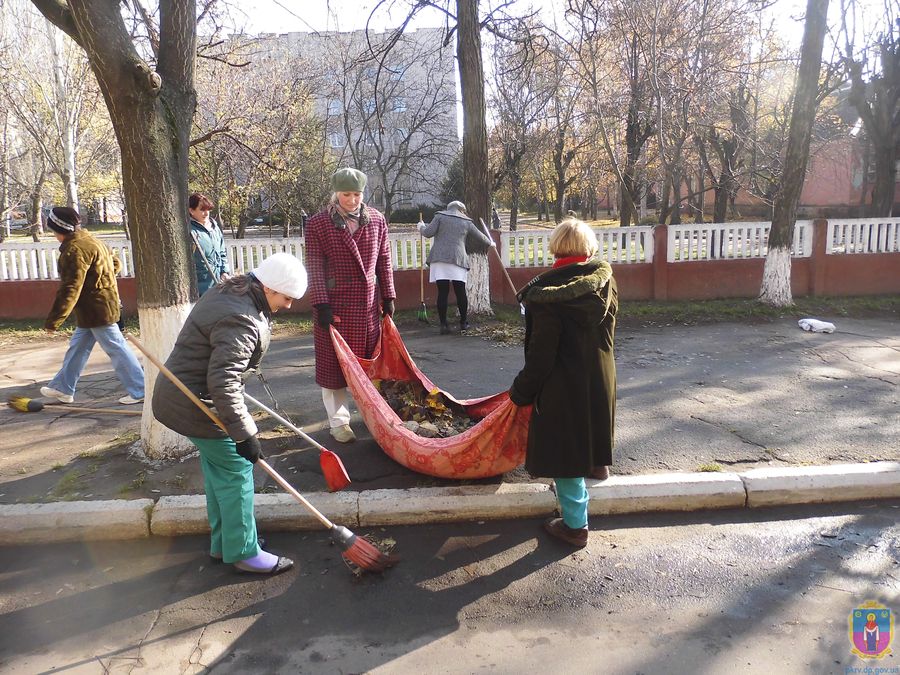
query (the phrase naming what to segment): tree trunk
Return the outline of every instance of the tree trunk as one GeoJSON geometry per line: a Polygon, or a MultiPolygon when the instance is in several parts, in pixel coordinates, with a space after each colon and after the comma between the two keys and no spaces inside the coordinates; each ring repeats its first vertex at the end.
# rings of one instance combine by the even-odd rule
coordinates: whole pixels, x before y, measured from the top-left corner
{"type": "Polygon", "coordinates": [[[79,204],[76,167],[76,154],[73,124],[69,112],[67,85],[63,53],[64,48],[63,33],[54,26],[51,22],[47,20],[47,25],[54,82],[54,93],[55,103],[53,113],[63,152],[63,162],[61,168],[61,176],[64,186],[67,206],[79,211],[79,204]]]}
{"type": "Polygon", "coordinates": [[[827,27],[826,18],[829,0],[808,0],[800,62],[792,109],[788,139],[779,191],[775,199],[774,213],[768,241],[768,252],[765,264],[760,297],[760,301],[775,306],[788,306],[793,304],[790,282],[790,252],[796,218],[796,211],[803,185],[808,160],[811,132],[817,106],[818,83],[825,32],[827,27]]]}
{"type": "Polygon", "coordinates": [[[657,204],[657,219],[659,223],[664,224],[668,221],[670,213],[672,195],[671,194],[671,181],[667,178],[663,178],[663,185],[661,194],[657,204]]]}
{"type": "Polygon", "coordinates": [[[555,184],[555,190],[556,194],[553,206],[555,224],[563,221],[564,212],[565,190],[565,185],[564,178],[560,178],[558,174],[555,184]]]}
{"type": "Polygon", "coordinates": [[[2,214],[2,232],[0,232],[0,242],[9,237],[11,233],[12,208],[11,191],[9,177],[10,156],[9,149],[9,110],[3,112],[2,132],[0,152],[0,214],[2,214]]]}
{"type": "MultiPolygon", "coordinates": [[[[673,170],[671,178],[671,203],[670,224],[681,224],[681,198],[682,172],[680,168],[673,170]]],[[[666,222],[664,219],[660,222],[666,222]]]]}
{"type": "Polygon", "coordinates": [[[702,168],[698,173],[698,183],[696,201],[696,208],[695,223],[703,223],[705,220],[705,198],[706,194],[705,181],[705,173],[702,168]]]}
{"type": "Polygon", "coordinates": [[[488,255],[477,253],[469,254],[469,263],[470,267],[467,279],[467,293],[469,302],[468,311],[470,315],[492,315],[493,311],[490,302],[489,265],[488,255]]]}
{"type": "Polygon", "coordinates": [[[623,181],[620,192],[619,209],[620,207],[620,215],[619,219],[621,227],[626,227],[632,224],[633,220],[636,224],[637,220],[634,204],[635,201],[634,196],[635,183],[634,178],[634,166],[629,163],[624,167],[623,174],[623,181]]]}
{"type": "Polygon", "coordinates": [[[714,200],[713,223],[725,223],[727,219],[728,199],[728,193],[725,187],[722,179],[720,179],[714,188],[714,200]]]}
{"type": "MultiPolygon", "coordinates": [[[[481,51],[480,26],[478,12],[478,0],[457,0],[457,55],[459,67],[463,114],[463,164],[465,201],[469,217],[477,224],[481,218],[488,222],[490,215],[490,199],[488,173],[488,150],[485,114],[484,77],[481,51]]],[[[491,314],[489,286],[486,282],[483,286],[473,286],[469,299],[471,312],[491,314]]],[[[483,256],[485,267],[487,258],[483,256]]]]}
{"type": "Polygon", "coordinates": [[[891,216],[893,208],[897,174],[897,162],[895,158],[896,154],[893,146],[876,146],[874,150],[875,178],[871,204],[867,210],[867,217],[887,217],[891,216]]]}
{"type": "Polygon", "coordinates": [[[29,231],[35,243],[40,242],[43,231],[42,213],[43,205],[42,197],[43,189],[46,179],[46,174],[42,171],[39,175],[30,195],[32,219],[30,224],[29,231]]]}
{"type": "Polygon", "coordinates": [[[509,227],[510,231],[515,232],[517,229],[517,219],[519,206],[521,178],[516,172],[511,178],[510,184],[511,196],[509,227]]]}
{"type": "MultiPolygon", "coordinates": [[[[196,46],[196,5],[178,0],[162,0],[159,5],[160,41],[157,72],[153,72],[136,50],[116,2],[88,0],[67,5],[47,0],[32,0],[39,10],[83,47],[104,96],[122,154],[123,185],[135,258],[138,310],[143,344],[162,361],[166,359],[198,293],[186,233],[189,133],[196,100],[194,81],[196,46]]],[[[181,457],[194,449],[186,439],[162,426],[153,418],[151,404],[156,368],[145,362],[145,399],[141,430],[144,452],[153,459],[181,457]]]]}

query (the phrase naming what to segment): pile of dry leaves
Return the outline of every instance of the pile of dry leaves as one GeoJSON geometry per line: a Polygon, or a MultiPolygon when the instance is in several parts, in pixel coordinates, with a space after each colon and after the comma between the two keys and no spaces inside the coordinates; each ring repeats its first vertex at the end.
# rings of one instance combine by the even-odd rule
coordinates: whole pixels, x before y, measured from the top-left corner
{"type": "Polygon", "coordinates": [[[427,391],[417,382],[394,380],[376,380],[372,383],[391,408],[400,418],[408,429],[423,437],[440,437],[444,438],[457,435],[477,424],[481,420],[470,417],[462,406],[452,401],[439,390],[427,391]]]}

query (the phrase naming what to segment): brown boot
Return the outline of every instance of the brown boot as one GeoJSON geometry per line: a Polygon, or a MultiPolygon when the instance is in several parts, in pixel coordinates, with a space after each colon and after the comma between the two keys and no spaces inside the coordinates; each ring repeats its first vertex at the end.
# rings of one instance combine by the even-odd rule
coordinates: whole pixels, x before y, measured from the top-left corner
{"type": "Polygon", "coordinates": [[[569,544],[579,548],[586,547],[588,540],[588,528],[574,529],[567,526],[564,522],[562,518],[555,518],[545,521],[544,528],[548,533],[555,537],[564,541],[569,544]]]}
{"type": "Polygon", "coordinates": [[[591,478],[602,481],[608,479],[610,474],[608,466],[600,466],[592,469],[590,475],[591,478]]]}

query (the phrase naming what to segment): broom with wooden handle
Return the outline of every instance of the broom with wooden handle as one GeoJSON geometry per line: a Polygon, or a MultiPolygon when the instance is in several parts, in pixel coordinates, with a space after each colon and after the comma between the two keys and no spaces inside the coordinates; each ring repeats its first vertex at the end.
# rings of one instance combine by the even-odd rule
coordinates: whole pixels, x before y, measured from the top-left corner
{"type": "MultiPolygon", "coordinates": [[[[257,463],[284,489],[302,505],[309,510],[318,521],[329,530],[333,541],[341,547],[343,557],[362,569],[370,571],[382,571],[395,562],[365,539],[356,535],[346,527],[334,524],[273,469],[264,459],[260,458],[257,463]]],[[[125,335],[160,371],[168,379],[201,410],[224,432],[228,433],[222,421],[162,363],[154,356],[131,334],[125,335]]]]}
{"type": "Polygon", "coordinates": [[[329,450],[317,442],[290,421],[245,392],[245,399],[297,434],[320,451],[320,466],[330,491],[338,491],[349,485],[351,481],[345,467],[339,457],[334,452],[329,450]]]}
{"type": "MultiPolygon", "coordinates": [[[[518,292],[509,274],[496,246],[489,246],[494,252],[500,265],[501,269],[512,292],[514,297],[516,297],[518,292]]],[[[482,227],[489,238],[491,237],[490,233],[483,219],[479,218],[482,227]]],[[[524,307],[520,304],[523,314],[524,312],[524,307]]]]}
{"type": "Polygon", "coordinates": [[[141,411],[127,410],[121,410],[110,408],[88,408],[72,406],[67,404],[62,404],[51,406],[46,406],[40,399],[32,399],[24,397],[12,397],[8,399],[8,406],[20,412],[37,412],[52,407],[56,407],[65,412],[116,414],[120,415],[139,416],[143,415],[141,411]]]}

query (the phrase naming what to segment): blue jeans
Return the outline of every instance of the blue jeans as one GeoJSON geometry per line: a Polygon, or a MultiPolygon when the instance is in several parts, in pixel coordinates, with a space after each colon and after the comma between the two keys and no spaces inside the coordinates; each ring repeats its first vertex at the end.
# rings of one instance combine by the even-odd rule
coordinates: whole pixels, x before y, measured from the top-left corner
{"type": "Polygon", "coordinates": [[[128,346],[116,323],[104,326],[92,328],[76,328],[72,336],[61,368],[50,382],[48,386],[64,394],[74,395],[77,383],[95,344],[98,343],[111,360],[115,372],[127,393],[134,398],[144,398],[144,374],[140,364],[128,346]]]}
{"type": "Polygon", "coordinates": [[[578,529],[588,526],[588,507],[589,497],[586,487],[584,478],[554,478],[561,514],[564,522],[569,528],[578,529]]]}

